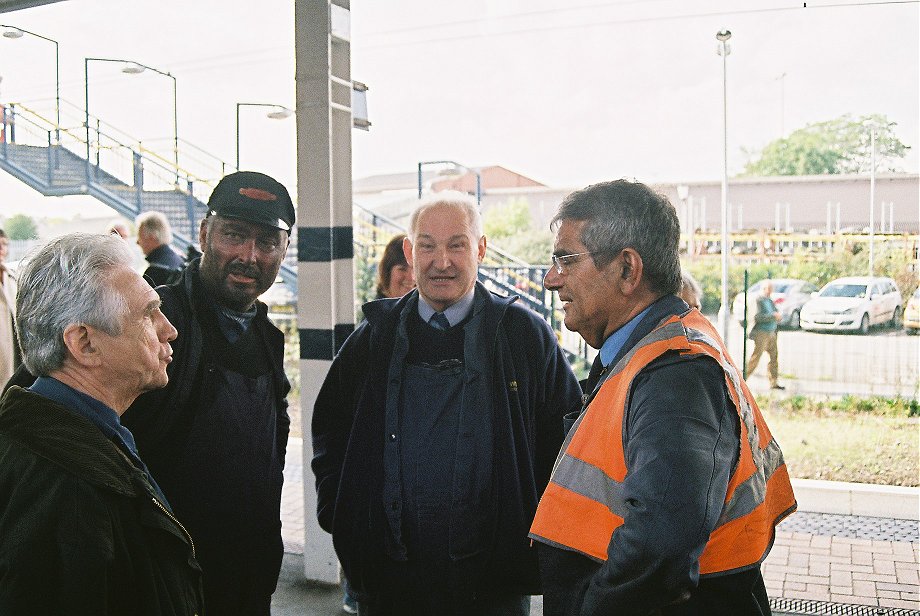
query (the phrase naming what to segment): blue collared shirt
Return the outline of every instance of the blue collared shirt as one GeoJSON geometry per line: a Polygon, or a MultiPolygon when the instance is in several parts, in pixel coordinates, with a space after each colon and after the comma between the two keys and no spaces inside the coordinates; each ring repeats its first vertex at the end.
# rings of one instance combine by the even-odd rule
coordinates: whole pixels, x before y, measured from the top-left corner
{"type": "Polygon", "coordinates": [[[165,497],[144,463],[139,456],[133,434],[121,424],[118,414],[111,408],[102,402],[52,377],[38,376],[29,390],[63,406],[72,412],[90,421],[110,440],[129,457],[136,467],[142,471],[164,505],[170,507],[165,497]]]}
{"type": "MultiPolygon", "coordinates": [[[[456,302],[444,310],[443,313],[452,327],[463,321],[469,314],[473,306],[475,291],[475,284],[470,290],[456,302]]],[[[437,311],[428,304],[421,295],[419,295],[418,310],[419,315],[426,324],[437,311]]]]}
{"type": "Polygon", "coordinates": [[[638,314],[625,324],[611,334],[604,342],[600,350],[601,361],[606,368],[614,359],[620,352],[623,346],[626,342],[639,323],[648,313],[651,307],[651,305],[638,314]]]}

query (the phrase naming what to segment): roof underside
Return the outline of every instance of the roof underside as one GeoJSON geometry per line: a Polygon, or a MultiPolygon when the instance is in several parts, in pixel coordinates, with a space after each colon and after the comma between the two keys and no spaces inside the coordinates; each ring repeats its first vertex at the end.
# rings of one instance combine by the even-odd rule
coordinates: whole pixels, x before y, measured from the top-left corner
{"type": "Polygon", "coordinates": [[[10,12],[22,9],[49,4],[61,1],[62,0],[0,0],[0,13],[10,12]]]}

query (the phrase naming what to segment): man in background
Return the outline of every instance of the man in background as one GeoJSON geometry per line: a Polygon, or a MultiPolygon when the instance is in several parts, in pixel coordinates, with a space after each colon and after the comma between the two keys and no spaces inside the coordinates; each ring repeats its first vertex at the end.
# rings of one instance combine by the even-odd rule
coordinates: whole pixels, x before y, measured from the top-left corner
{"type": "Polygon", "coordinates": [[[760,292],[756,299],[756,310],[753,318],[754,322],[749,334],[754,343],[754,347],[747,363],[747,375],[753,374],[764,352],[768,354],[769,360],[767,366],[769,383],[772,389],[781,390],[786,388],[778,383],[778,324],[782,317],[771,297],[773,288],[771,280],[767,279],[761,282],[760,292]]]}
{"type": "Polygon", "coordinates": [[[173,513],[156,480],[138,453],[133,436],[120,422],[120,417],[140,393],[165,386],[176,331],[160,309],[160,298],[132,268],[129,247],[121,239],[106,235],[74,234],[55,239],[34,255],[23,269],[17,322],[25,364],[38,377],[29,389],[11,387],[0,401],[0,614],[189,615],[203,613],[201,571],[195,559],[195,543],[173,513]]]}
{"type": "Polygon", "coordinates": [[[137,243],[149,264],[143,275],[148,279],[154,287],[174,281],[185,264],[183,257],[174,251],[170,245],[173,238],[171,228],[165,215],[156,211],[151,211],[141,214],[137,219],[137,243]]]}

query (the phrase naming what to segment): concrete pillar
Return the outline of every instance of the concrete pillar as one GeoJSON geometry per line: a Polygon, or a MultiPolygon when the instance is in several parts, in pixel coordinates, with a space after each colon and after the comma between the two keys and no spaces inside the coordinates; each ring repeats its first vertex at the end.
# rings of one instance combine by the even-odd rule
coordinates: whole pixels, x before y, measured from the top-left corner
{"type": "Polygon", "coordinates": [[[351,131],[350,21],[349,0],[295,0],[295,25],[298,217],[298,319],[300,340],[301,410],[303,433],[304,529],[304,566],[306,579],[330,583],[338,582],[338,563],[332,547],[331,537],[317,526],[315,480],[310,468],[312,453],[310,431],[314,401],[335,353],[354,328],[354,285],[353,281],[351,131]]]}

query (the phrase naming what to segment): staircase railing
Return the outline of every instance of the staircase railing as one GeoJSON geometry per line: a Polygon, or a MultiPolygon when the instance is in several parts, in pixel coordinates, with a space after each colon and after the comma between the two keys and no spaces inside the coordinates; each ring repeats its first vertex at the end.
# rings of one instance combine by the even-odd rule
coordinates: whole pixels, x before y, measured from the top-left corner
{"type": "MultiPolygon", "coordinates": [[[[0,155],[9,162],[11,145],[45,148],[47,160],[36,175],[36,168],[27,169],[22,165],[15,166],[18,173],[32,177],[34,187],[43,186],[51,194],[89,194],[98,198],[124,216],[133,218],[145,210],[160,210],[169,218],[174,230],[174,244],[183,251],[196,241],[200,221],[207,213],[205,203],[216,182],[228,169],[228,164],[196,147],[190,147],[188,160],[193,161],[196,173],[182,168],[153,148],[144,146],[139,140],[93,116],[86,126],[85,113],[73,104],[62,101],[62,127],[22,104],[4,105],[2,131],[0,135],[0,155]],[[84,174],[74,173],[73,164],[64,174],[60,167],[62,148],[73,157],[83,160],[84,174]],[[78,113],[84,118],[75,124],[78,113]]],[[[287,285],[296,290],[296,238],[292,238],[291,247],[279,274],[287,285]]]]}
{"type": "MultiPolygon", "coordinates": [[[[0,138],[0,158],[8,158],[8,144],[29,145],[45,149],[46,156],[44,184],[52,185],[60,178],[57,173],[62,149],[68,150],[70,159],[82,159],[86,174],[82,177],[72,171],[67,177],[76,192],[89,192],[126,216],[133,218],[143,211],[151,209],[163,212],[170,220],[175,230],[175,244],[184,251],[197,237],[199,222],[208,213],[205,203],[217,180],[232,168],[218,158],[184,141],[182,160],[194,167],[195,173],[177,166],[174,161],[144,144],[91,115],[89,131],[84,124],[59,126],[26,107],[19,104],[4,106],[0,138]],[[58,129],[61,135],[60,143],[55,143],[58,129]]],[[[479,269],[479,278],[487,286],[501,293],[518,295],[521,302],[545,318],[557,333],[564,349],[574,358],[586,358],[588,354],[582,339],[561,327],[562,315],[554,304],[554,294],[544,291],[542,281],[548,266],[529,264],[491,244],[479,269]]],[[[353,229],[355,254],[370,264],[377,264],[383,249],[392,236],[406,230],[399,223],[355,203],[353,229]]],[[[291,247],[282,264],[280,276],[293,291],[296,287],[296,230],[292,235],[291,247]]]]}

